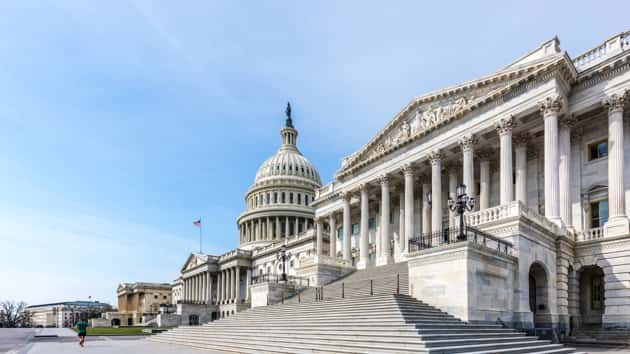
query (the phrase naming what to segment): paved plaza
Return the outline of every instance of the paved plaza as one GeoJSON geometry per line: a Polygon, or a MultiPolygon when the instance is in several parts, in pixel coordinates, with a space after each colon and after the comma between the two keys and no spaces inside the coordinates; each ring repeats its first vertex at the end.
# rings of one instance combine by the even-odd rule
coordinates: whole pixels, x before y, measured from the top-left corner
{"type": "MultiPolygon", "coordinates": [[[[83,353],[106,354],[123,354],[127,353],[140,354],[219,354],[219,352],[198,349],[182,346],[150,342],[143,337],[134,336],[108,337],[104,336],[88,337],[85,348],[79,347],[74,332],[68,329],[0,329],[0,353],[15,354],[62,354],[83,353]],[[34,337],[38,335],[57,335],[57,337],[46,338],[34,337]]],[[[583,347],[578,350],[582,352],[600,354],[605,353],[630,354],[630,348],[591,348],[583,347]]]]}

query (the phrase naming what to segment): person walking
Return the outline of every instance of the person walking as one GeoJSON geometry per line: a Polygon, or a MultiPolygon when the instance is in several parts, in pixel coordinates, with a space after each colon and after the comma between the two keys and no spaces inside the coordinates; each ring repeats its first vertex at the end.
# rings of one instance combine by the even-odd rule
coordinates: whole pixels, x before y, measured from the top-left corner
{"type": "Polygon", "coordinates": [[[77,329],[79,339],[80,339],[79,344],[82,348],[84,346],[85,338],[87,334],[87,331],[88,323],[86,322],[82,319],[80,319],[76,324],[75,326],[77,329]]]}

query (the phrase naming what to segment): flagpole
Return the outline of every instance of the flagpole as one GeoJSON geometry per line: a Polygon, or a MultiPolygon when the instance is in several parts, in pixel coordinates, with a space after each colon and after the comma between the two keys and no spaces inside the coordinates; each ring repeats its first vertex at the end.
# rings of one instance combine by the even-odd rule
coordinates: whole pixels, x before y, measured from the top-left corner
{"type": "Polygon", "coordinates": [[[201,216],[199,219],[200,222],[199,227],[199,237],[200,251],[200,255],[202,252],[202,227],[201,216]]]}

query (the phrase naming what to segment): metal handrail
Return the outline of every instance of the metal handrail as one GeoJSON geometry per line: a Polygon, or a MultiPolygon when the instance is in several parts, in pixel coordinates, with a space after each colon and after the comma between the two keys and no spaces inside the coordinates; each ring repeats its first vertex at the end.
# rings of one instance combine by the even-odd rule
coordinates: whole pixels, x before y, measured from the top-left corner
{"type": "Polygon", "coordinates": [[[440,247],[450,244],[455,243],[468,241],[483,245],[484,247],[493,248],[502,253],[511,254],[513,246],[511,242],[499,238],[469,226],[465,226],[463,234],[457,229],[444,228],[443,230],[428,233],[424,233],[415,237],[410,238],[408,241],[409,252],[413,252],[425,249],[440,247]],[[495,244],[495,247],[492,247],[488,244],[495,244]]]}

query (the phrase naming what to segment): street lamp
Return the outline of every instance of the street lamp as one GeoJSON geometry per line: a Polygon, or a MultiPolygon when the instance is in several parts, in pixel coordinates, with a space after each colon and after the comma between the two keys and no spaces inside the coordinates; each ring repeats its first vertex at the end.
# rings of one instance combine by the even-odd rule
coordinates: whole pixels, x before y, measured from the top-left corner
{"type": "Polygon", "coordinates": [[[464,232],[464,221],[463,217],[465,211],[472,211],[475,205],[474,197],[471,197],[466,194],[466,185],[460,184],[456,189],[456,201],[449,197],[448,200],[448,206],[450,210],[456,213],[460,217],[459,230],[458,240],[465,240],[466,236],[464,232]]]}
{"type": "Polygon", "coordinates": [[[282,275],[281,280],[283,281],[287,281],[286,266],[286,261],[291,257],[291,253],[286,250],[286,246],[283,245],[277,254],[277,260],[282,262],[282,275]]]}

